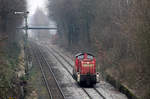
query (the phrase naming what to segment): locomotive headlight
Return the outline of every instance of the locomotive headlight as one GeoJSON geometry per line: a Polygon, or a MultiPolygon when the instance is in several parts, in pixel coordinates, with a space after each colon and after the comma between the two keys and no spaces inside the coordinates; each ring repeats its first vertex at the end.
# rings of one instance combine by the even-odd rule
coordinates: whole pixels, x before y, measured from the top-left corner
{"type": "Polygon", "coordinates": [[[80,73],[78,71],[77,76],[77,82],[80,82],[80,73]]]}
{"type": "Polygon", "coordinates": [[[100,82],[100,73],[98,71],[96,74],[96,81],[97,83],[100,82]]]}

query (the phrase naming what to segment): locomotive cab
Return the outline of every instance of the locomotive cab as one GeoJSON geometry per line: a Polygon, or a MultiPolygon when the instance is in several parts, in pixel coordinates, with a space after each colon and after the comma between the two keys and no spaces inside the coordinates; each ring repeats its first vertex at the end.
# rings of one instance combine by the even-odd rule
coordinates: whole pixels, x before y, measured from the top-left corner
{"type": "Polygon", "coordinates": [[[82,83],[86,83],[87,85],[96,84],[98,81],[99,83],[99,74],[100,73],[96,72],[96,61],[95,57],[91,54],[87,53],[80,53],[76,55],[75,58],[75,65],[73,71],[73,75],[77,81],[77,82],[81,84],[82,83]]]}

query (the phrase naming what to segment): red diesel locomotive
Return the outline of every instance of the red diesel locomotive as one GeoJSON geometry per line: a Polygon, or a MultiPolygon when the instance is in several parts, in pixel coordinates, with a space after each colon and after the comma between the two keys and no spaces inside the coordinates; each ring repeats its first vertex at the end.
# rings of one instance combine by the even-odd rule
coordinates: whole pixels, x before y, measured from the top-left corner
{"type": "Polygon", "coordinates": [[[99,74],[100,73],[96,72],[96,61],[95,57],[91,54],[87,53],[77,53],[79,54],[75,55],[75,66],[73,70],[73,76],[77,81],[79,84],[84,83],[88,85],[92,85],[97,83],[97,81],[98,83],[100,79],[99,78],[99,74]]]}

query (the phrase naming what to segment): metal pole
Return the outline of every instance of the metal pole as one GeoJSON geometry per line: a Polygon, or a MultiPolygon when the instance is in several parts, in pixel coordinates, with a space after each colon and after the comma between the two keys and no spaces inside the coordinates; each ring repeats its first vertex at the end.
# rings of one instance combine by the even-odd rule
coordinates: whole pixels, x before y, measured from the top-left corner
{"type": "MultiPolygon", "coordinates": [[[[28,41],[28,12],[25,12],[24,16],[25,22],[25,45],[24,43],[25,50],[24,48],[25,52],[25,58],[26,72],[27,76],[28,76],[28,64],[27,59],[28,61],[28,56],[27,51],[28,53],[27,49],[28,41]]],[[[28,77],[27,77],[27,78],[28,78],[28,77]]]]}
{"type": "Polygon", "coordinates": [[[28,34],[28,19],[27,21],[28,16],[26,12],[24,16],[25,22],[25,49],[27,46],[28,34]]]}
{"type": "MultiPolygon", "coordinates": [[[[25,30],[24,43],[24,53],[25,53],[24,55],[25,59],[24,57],[25,61],[25,72],[28,80],[28,66],[27,57],[28,59],[27,52],[27,46],[28,32],[28,22],[27,17],[28,19],[28,13],[30,12],[27,11],[25,12],[15,12],[15,14],[23,15],[24,17],[24,23],[25,21],[24,25],[25,24],[24,28],[25,26],[25,30]]],[[[21,86],[21,90],[22,94],[21,99],[25,99],[24,98],[23,86],[21,86]]]]}

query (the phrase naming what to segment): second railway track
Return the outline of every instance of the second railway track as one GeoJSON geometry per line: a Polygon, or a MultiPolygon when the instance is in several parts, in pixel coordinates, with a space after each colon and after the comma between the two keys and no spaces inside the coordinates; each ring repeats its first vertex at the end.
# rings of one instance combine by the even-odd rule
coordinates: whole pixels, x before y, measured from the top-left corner
{"type": "Polygon", "coordinates": [[[45,82],[46,87],[48,91],[50,99],[65,99],[65,97],[57,81],[51,68],[49,63],[48,63],[43,55],[43,53],[42,53],[40,48],[38,47],[40,46],[36,46],[35,42],[34,45],[32,42],[32,47],[33,47],[32,49],[34,56],[38,62],[39,64],[42,75],[45,82]]]}

